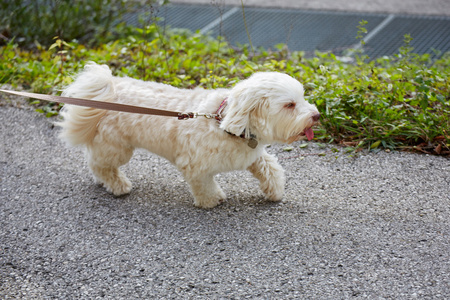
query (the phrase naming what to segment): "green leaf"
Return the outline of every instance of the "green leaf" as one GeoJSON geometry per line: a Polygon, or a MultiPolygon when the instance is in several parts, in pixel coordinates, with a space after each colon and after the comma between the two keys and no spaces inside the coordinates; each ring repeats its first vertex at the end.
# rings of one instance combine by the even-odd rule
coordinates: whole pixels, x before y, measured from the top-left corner
{"type": "Polygon", "coordinates": [[[381,141],[382,140],[379,140],[371,144],[370,149],[374,149],[378,147],[380,145],[381,141]]]}
{"type": "Polygon", "coordinates": [[[58,112],[54,111],[50,111],[52,112],[47,112],[46,115],[47,119],[48,118],[58,115],[58,112]]]}
{"type": "Polygon", "coordinates": [[[436,98],[443,104],[445,104],[445,97],[443,95],[439,94],[435,96],[437,97],[436,98]]]}
{"type": "Polygon", "coordinates": [[[57,45],[59,44],[55,43],[51,45],[48,50],[51,50],[59,46],[57,45]]]}

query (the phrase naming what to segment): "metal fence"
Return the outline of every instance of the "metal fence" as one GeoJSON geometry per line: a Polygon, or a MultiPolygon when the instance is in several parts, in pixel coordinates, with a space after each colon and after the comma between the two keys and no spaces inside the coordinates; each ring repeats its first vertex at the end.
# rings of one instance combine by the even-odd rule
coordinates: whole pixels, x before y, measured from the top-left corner
{"type": "MultiPolygon", "coordinates": [[[[338,55],[342,55],[359,43],[356,38],[358,25],[361,20],[369,21],[366,26],[368,33],[365,37],[366,44],[364,48],[365,53],[372,58],[395,54],[403,44],[403,38],[405,34],[410,34],[413,39],[410,45],[414,48],[414,52],[419,54],[430,53],[435,57],[442,53],[450,51],[450,17],[440,17],[361,13],[327,12],[287,9],[260,8],[250,7],[245,9],[245,20],[253,47],[273,48],[279,44],[286,44],[290,50],[304,51],[311,56],[316,50],[323,51],[331,51],[338,55]]],[[[214,36],[222,35],[230,44],[249,44],[248,38],[241,7],[210,5],[169,4],[156,9],[152,7],[152,15],[158,18],[160,25],[168,26],[174,28],[183,28],[204,33],[209,33],[214,36]]],[[[138,26],[137,14],[127,17],[127,22],[138,26]]]]}

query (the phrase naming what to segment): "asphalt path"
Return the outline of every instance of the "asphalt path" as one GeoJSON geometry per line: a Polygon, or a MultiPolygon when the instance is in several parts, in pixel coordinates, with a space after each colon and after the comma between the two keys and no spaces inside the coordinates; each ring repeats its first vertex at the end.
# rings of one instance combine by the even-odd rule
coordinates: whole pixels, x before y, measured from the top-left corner
{"type": "Polygon", "coordinates": [[[163,159],[143,151],[138,151],[130,163],[123,168],[134,184],[134,188],[129,196],[115,198],[93,183],[80,149],[66,147],[57,138],[58,129],[52,126],[52,121],[29,109],[3,105],[0,111],[0,299],[213,299],[344,299],[348,298],[445,299],[450,298],[450,160],[440,157],[397,152],[361,153],[354,155],[339,149],[310,142],[306,148],[300,148],[301,143],[295,143],[291,151],[285,151],[285,145],[274,145],[267,150],[277,155],[286,172],[287,180],[285,201],[278,204],[266,203],[255,181],[248,172],[233,172],[217,176],[228,195],[227,202],[211,210],[194,208],[188,186],[178,171],[163,159]]]}

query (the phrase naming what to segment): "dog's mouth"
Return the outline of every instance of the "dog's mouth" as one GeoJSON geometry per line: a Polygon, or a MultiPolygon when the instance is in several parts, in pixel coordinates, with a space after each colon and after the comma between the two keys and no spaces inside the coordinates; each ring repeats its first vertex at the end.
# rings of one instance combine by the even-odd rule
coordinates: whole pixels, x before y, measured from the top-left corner
{"type": "Polygon", "coordinates": [[[312,127],[308,127],[310,128],[306,128],[303,132],[298,135],[302,136],[306,136],[309,142],[310,141],[314,138],[314,133],[312,127]]]}
{"type": "Polygon", "coordinates": [[[304,130],[304,131],[289,138],[287,142],[290,144],[294,142],[303,139],[305,136],[310,142],[314,137],[314,133],[312,127],[310,127],[305,129],[304,130]]]}
{"type": "Polygon", "coordinates": [[[314,135],[313,126],[317,125],[319,123],[320,115],[319,113],[316,113],[312,115],[311,122],[309,125],[309,127],[304,128],[303,131],[295,135],[288,139],[288,142],[289,144],[295,141],[301,140],[302,138],[306,137],[308,141],[311,141],[314,137],[314,135]]]}

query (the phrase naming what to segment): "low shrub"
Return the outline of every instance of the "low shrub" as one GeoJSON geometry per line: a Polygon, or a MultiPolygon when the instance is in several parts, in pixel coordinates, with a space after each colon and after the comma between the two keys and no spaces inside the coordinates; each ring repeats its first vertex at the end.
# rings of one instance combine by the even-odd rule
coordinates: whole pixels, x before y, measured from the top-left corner
{"type": "Polygon", "coordinates": [[[130,1],[124,0],[37,0],[33,1],[15,0],[0,1],[0,44],[4,43],[11,39],[23,46],[30,47],[36,43],[48,46],[54,36],[58,36],[65,40],[78,40],[82,43],[96,44],[113,39],[120,35],[122,26],[118,26],[116,19],[121,21],[127,13],[142,10],[153,5],[155,0],[130,1]]]}

